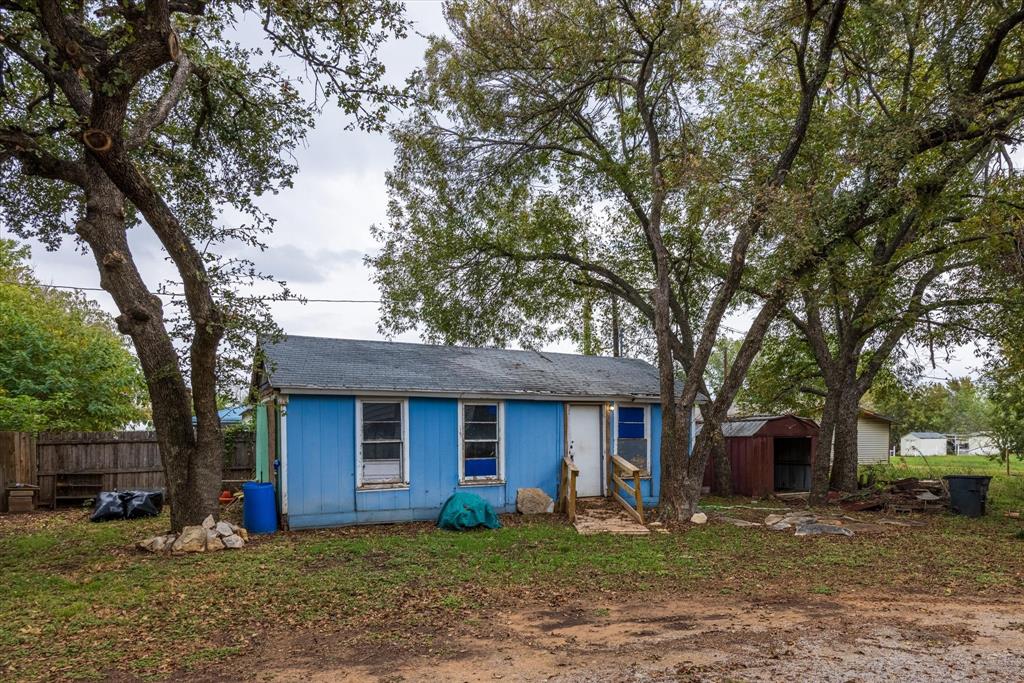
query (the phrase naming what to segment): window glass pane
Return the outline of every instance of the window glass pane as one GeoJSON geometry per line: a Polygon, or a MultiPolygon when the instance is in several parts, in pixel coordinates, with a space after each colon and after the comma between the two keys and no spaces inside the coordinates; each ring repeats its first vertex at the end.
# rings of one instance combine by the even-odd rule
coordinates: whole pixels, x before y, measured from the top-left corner
{"type": "Polygon", "coordinates": [[[377,403],[363,402],[362,407],[363,422],[392,421],[401,421],[401,404],[396,402],[386,403],[377,403]]]}
{"type": "Polygon", "coordinates": [[[494,477],[498,474],[496,458],[482,458],[480,459],[468,459],[465,463],[465,477],[494,477]]]}
{"type": "Polygon", "coordinates": [[[465,442],[464,458],[467,460],[475,458],[497,458],[497,443],[492,441],[488,442],[465,442]]]}
{"type": "Polygon", "coordinates": [[[467,423],[465,426],[465,439],[470,440],[497,440],[497,425],[494,423],[467,423]]]}
{"type": "Polygon", "coordinates": [[[399,482],[402,480],[401,469],[401,462],[392,460],[372,460],[368,461],[364,460],[363,469],[363,483],[388,483],[399,482]]]}
{"type": "Polygon", "coordinates": [[[393,460],[400,461],[402,454],[402,444],[398,442],[375,443],[369,442],[363,444],[363,461],[376,460],[393,460]]]}
{"type": "Polygon", "coordinates": [[[465,422],[497,422],[497,404],[489,405],[464,405],[465,422]]]}
{"type": "Polygon", "coordinates": [[[374,441],[389,440],[400,441],[402,438],[400,422],[364,422],[363,429],[363,437],[365,441],[374,441]]]}
{"type": "Polygon", "coordinates": [[[620,438],[618,442],[618,455],[635,465],[641,468],[646,472],[647,468],[647,440],[630,438],[626,439],[620,438]]]}

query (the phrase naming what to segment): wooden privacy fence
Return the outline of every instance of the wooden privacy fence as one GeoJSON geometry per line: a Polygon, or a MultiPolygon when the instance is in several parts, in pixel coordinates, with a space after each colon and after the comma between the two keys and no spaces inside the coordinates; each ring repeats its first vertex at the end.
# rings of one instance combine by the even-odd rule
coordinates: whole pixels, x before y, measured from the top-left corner
{"type": "Polygon", "coordinates": [[[19,484],[35,485],[37,481],[36,450],[35,439],[33,435],[19,432],[0,432],[0,512],[6,512],[8,501],[5,491],[9,487],[19,484]]]}
{"type": "MultiPolygon", "coordinates": [[[[36,484],[40,487],[37,504],[49,505],[92,497],[101,490],[166,489],[159,450],[155,432],[143,431],[124,432],[77,432],[43,433],[36,438],[23,433],[0,432],[0,489],[15,482],[36,484]]],[[[255,442],[253,433],[243,432],[228,437],[224,463],[223,477],[226,488],[238,488],[240,482],[251,479],[255,466],[255,442]]]]}

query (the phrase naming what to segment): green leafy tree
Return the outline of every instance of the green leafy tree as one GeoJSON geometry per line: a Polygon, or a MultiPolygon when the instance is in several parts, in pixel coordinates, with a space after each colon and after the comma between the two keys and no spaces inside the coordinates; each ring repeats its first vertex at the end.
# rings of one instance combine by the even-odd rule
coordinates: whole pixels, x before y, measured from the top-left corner
{"type": "Polygon", "coordinates": [[[739,407],[746,412],[773,414],[789,412],[817,419],[820,415],[825,392],[819,368],[804,340],[787,325],[777,325],[771,336],[767,337],[759,355],[751,367],[738,400],[739,407]]]}
{"type": "Polygon", "coordinates": [[[1006,464],[1009,473],[1010,458],[1014,455],[1020,460],[1024,460],[1024,366],[1018,353],[1016,358],[1009,354],[1005,354],[993,361],[986,370],[990,407],[987,432],[999,451],[998,459],[1006,464]]]}
{"type": "Polygon", "coordinates": [[[145,386],[138,364],[110,319],[92,302],[80,296],[43,287],[33,277],[27,265],[28,250],[9,240],[0,240],[0,430],[24,431],[63,430],[97,431],[119,429],[148,418],[144,403],[145,386]]]}
{"type": "Polygon", "coordinates": [[[380,128],[387,108],[401,93],[379,84],[383,69],[376,50],[390,36],[405,34],[402,6],[395,0],[324,2],[153,0],[109,4],[93,0],[67,4],[54,0],[0,0],[0,212],[13,231],[54,245],[71,236],[87,247],[117,308],[117,329],[131,338],[145,376],[172,506],[171,521],[175,529],[218,513],[217,494],[221,478],[223,439],[216,410],[221,383],[236,381],[250,367],[253,331],[271,328],[264,299],[246,297],[239,291],[267,279],[251,263],[228,256],[239,246],[262,247],[260,238],[274,223],[255,204],[255,197],[287,186],[296,169],[291,156],[323,103],[333,100],[366,128],[380,128]],[[134,259],[126,231],[137,226],[152,231],[175,270],[177,282],[147,284],[134,259]],[[306,67],[309,83],[291,82],[265,54],[267,50],[306,67]],[[242,20],[261,27],[266,44],[240,45],[233,39],[242,20]],[[179,293],[166,309],[154,289],[179,293]],[[225,221],[224,210],[239,218],[225,221]]]}
{"type": "Polygon", "coordinates": [[[666,517],[686,519],[699,499],[704,470],[727,413],[776,318],[831,254],[860,244],[861,234],[879,224],[896,225],[909,206],[921,205],[948,165],[958,170],[975,158],[974,148],[1016,130],[1021,114],[1020,38],[1014,33],[1024,16],[998,3],[849,5],[843,0],[822,3],[746,2],[721,13],[713,4],[660,1],[562,2],[556,12],[538,3],[493,0],[445,6],[452,37],[434,39],[416,84],[417,108],[394,132],[399,152],[389,182],[393,201],[382,252],[372,260],[385,300],[384,330],[421,329],[444,340],[532,342],[569,334],[586,302],[614,298],[632,307],[653,335],[663,410],[661,502],[666,517]],[[751,312],[751,324],[713,401],[702,407],[704,424],[691,457],[686,453],[688,413],[701,389],[726,315],[742,306],[751,312]]]}

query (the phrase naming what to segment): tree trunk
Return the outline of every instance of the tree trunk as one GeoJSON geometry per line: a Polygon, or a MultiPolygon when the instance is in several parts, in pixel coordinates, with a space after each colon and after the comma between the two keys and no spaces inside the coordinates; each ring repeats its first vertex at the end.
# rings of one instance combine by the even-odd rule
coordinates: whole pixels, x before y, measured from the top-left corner
{"type": "Polygon", "coordinates": [[[859,403],[857,393],[847,385],[842,393],[837,412],[835,426],[835,439],[834,456],[830,481],[832,489],[845,492],[854,492],[858,489],[857,474],[857,423],[859,411],[859,403]]]}
{"type": "Polygon", "coordinates": [[[731,466],[724,436],[720,427],[712,434],[713,439],[710,446],[711,458],[713,458],[713,478],[712,491],[721,496],[732,496],[731,466]]]}
{"type": "Polygon", "coordinates": [[[821,419],[817,448],[812,465],[812,476],[811,489],[809,495],[809,505],[814,506],[827,505],[829,486],[829,473],[832,453],[833,437],[835,429],[839,400],[838,392],[828,391],[826,397],[821,419]]]}
{"type": "Polygon", "coordinates": [[[174,531],[190,524],[197,524],[209,514],[218,515],[217,493],[220,488],[223,448],[219,425],[204,425],[199,432],[193,427],[191,394],[181,372],[178,354],[164,324],[162,301],[149,292],[134,262],[127,240],[124,210],[125,198],[92,159],[86,159],[90,172],[85,216],[76,224],[77,234],[89,245],[100,272],[100,284],[112,297],[119,312],[116,322],[120,331],[132,339],[147,384],[171,509],[171,523],[174,531]]]}

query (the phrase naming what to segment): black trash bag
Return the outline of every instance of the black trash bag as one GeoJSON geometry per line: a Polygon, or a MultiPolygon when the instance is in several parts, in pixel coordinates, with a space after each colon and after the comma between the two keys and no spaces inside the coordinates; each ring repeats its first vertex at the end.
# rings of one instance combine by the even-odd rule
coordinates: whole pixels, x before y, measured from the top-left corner
{"type": "Polygon", "coordinates": [[[157,516],[161,513],[163,502],[163,491],[130,491],[122,494],[125,505],[125,518],[130,519],[157,516]]]}
{"type": "Polygon", "coordinates": [[[98,522],[125,519],[124,493],[104,491],[99,493],[96,499],[94,510],[90,518],[91,522],[98,522]]]}

